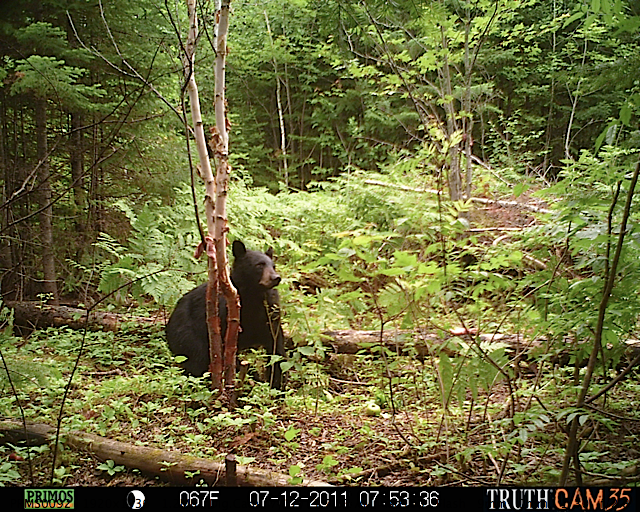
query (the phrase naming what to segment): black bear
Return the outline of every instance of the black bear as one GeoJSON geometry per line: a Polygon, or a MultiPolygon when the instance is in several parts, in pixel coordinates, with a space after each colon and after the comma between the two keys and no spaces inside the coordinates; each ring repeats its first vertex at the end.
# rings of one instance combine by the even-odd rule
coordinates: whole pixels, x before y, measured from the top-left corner
{"type": "MultiPolygon", "coordinates": [[[[238,350],[254,347],[264,347],[269,354],[276,354],[285,357],[283,333],[280,320],[279,296],[274,287],[280,283],[281,277],[277,274],[272,260],[273,252],[271,247],[266,253],[248,250],[241,241],[234,241],[232,248],[234,259],[231,276],[231,280],[238,291],[241,304],[240,322],[241,328],[238,338],[238,350]]],[[[209,348],[205,299],[207,283],[204,283],[185,295],[179,300],[166,328],[167,341],[172,354],[189,357],[181,366],[190,374],[200,376],[209,369],[209,348]]],[[[270,365],[268,374],[273,387],[278,389],[282,388],[282,375],[280,365],[275,362],[272,372],[270,365]]],[[[221,296],[219,300],[219,306],[223,340],[226,330],[226,300],[221,296]]]]}

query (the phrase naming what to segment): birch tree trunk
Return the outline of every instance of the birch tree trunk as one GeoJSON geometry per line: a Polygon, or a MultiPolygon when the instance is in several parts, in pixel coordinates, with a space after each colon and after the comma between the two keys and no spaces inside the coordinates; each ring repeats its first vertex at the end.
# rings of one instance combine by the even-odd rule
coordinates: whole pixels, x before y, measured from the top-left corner
{"type": "Polygon", "coordinates": [[[195,78],[195,49],[198,37],[198,22],[196,10],[196,0],[186,0],[189,19],[189,31],[183,58],[183,68],[185,76],[186,88],[190,100],[193,128],[200,165],[201,175],[205,185],[205,212],[208,234],[206,238],[208,261],[208,284],[206,298],[206,312],[210,346],[210,368],[213,388],[222,390],[222,343],[218,304],[217,254],[214,239],[215,225],[214,214],[216,191],[216,185],[208,155],[200,107],[198,88],[195,78]]]}
{"type": "MultiPolygon", "coordinates": [[[[288,190],[289,183],[288,164],[286,146],[286,136],[282,104],[281,95],[281,80],[279,75],[276,57],[272,58],[276,83],[276,97],[280,131],[280,138],[281,152],[283,160],[283,175],[285,187],[288,190]]],[[[273,38],[268,16],[266,9],[264,13],[267,31],[269,38],[272,51],[274,51],[274,45],[273,38]]]]}
{"type": "Polygon", "coordinates": [[[225,75],[227,48],[227,39],[229,23],[230,0],[222,0],[217,17],[217,29],[215,75],[215,110],[216,124],[213,135],[213,144],[216,166],[215,232],[214,239],[218,261],[217,274],[219,285],[226,301],[227,311],[227,326],[224,344],[224,364],[225,386],[229,397],[232,397],[234,386],[238,334],[240,329],[240,300],[237,291],[231,282],[226,253],[228,225],[226,207],[230,172],[231,170],[228,159],[228,121],[226,115],[225,82],[225,75]]]}
{"type": "MultiPolygon", "coordinates": [[[[572,105],[571,112],[566,131],[565,142],[565,159],[572,160],[570,149],[572,140],[571,135],[572,127],[576,112],[578,102],[582,93],[581,86],[583,78],[579,78],[575,91],[572,95],[568,85],[567,86],[568,93],[572,105]]],[[[588,44],[587,38],[585,36],[583,54],[582,58],[581,71],[583,71],[585,66],[588,44]]]]}

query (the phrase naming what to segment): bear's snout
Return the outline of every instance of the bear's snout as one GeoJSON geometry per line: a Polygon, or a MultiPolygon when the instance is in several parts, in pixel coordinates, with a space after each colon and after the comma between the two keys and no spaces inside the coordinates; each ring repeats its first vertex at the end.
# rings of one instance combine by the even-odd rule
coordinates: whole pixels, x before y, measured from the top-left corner
{"type": "Polygon", "coordinates": [[[265,268],[261,278],[259,284],[266,288],[270,289],[276,287],[281,281],[281,276],[274,271],[273,268],[265,268]]]}

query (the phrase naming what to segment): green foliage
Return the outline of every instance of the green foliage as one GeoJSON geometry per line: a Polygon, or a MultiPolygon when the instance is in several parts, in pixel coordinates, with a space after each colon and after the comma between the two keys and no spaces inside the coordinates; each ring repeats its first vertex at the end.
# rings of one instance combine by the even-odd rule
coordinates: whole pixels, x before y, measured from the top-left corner
{"type": "Polygon", "coordinates": [[[63,61],[57,60],[53,57],[46,57],[34,55],[25,60],[16,62],[15,72],[20,75],[20,79],[13,85],[12,90],[14,94],[32,91],[37,97],[44,98],[54,97],[65,104],[70,108],[78,108],[89,109],[97,98],[104,96],[104,91],[100,90],[98,86],[87,87],[77,83],[80,77],[84,74],[82,70],[64,65],[63,61]]]}
{"type": "Polygon", "coordinates": [[[35,22],[17,30],[15,33],[15,37],[18,43],[22,45],[28,54],[54,55],[63,56],[75,56],[76,58],[83,55],[87,58],[89,54],[84,52],[70,49],[66,37],[66,33],[62,29],[47,22],[35,22]]]}
{"type": "Polygon", "coordinates": [[[327,473],[331,473],[332,468],[340,463],[335,459],[334,459],[332,455],[328,455],[323,458],[321,463],[316,466],[316,469],[321,472],[327,473]]]}
{"type": "Polygon", "coordinates": [[[131,287],[126,289],[136,297],[148,295],[161,304],[175,303],[177,299],[193,287],[193,283],[185,278],[185,272],[196,272],[198,269],[196,261],[188,255],[188,251],[193,251],[198,240],[193,223],[189,222],[190,215],[189,204],[185,201],[191,192],[184,188],[180,197],[182,201],[179,205],[162,206],[156,202],[146,204],[136,212],[125,202],[121,201],[117,205],[126,214],[131,226],[128,248],[123,246],[103,233],[96,244],[112,262],[102,265],[99,290],[105,293],[110,293],[131,282],[131,287]]]}
{"type": "Polygon", "coordinates": [[[107,473],[109,476],[113,476],[120,472],[125,471],[125,466],[120,465],[116,465],[113,460],[108,460],[103,463],[96,466],[96,468],[107,473]]]}
{"type": "Polygon", "coordinates": [[[1,463],[0,466],[0,487],[4,487],[8,484],[16,484],[20,479],[20,474],[17,470],[17,463],[8,460],[1,463]]]}
{"type": "MultiPolygon", "coordinates": [[[[622,60],[631,65],[638,59],[637,48],[630,37],[616,29],[611,13],[589,12],[589,3],[571,2],[561,9],[557,4],[533,1],[521,4],[501,30],[491,34],[490,44],[485,45],[488,72],[494,76],[494,84],[503,97],[495,103],[496,110],[489,110],[486,119],[497,129],[487,135],[495,149],[495,158],[508,158],[512,162],[519,160],[530,168],[551,163],[560,168],[562,158],[569,154],[576,158],[580,151],[591,147],[598,136],[605,133],[616,122],[620,108],[635,91],[632,78],[618,65],[622,60]]],[[[627,15],[620,15],[617,20],[624,21],[627,15]]]]}
{"type": "Polygon", "coordinates": [[[60,374],[55,370],[44,368],[34,360],[21,354],[16,354],[15,349],[15,339],[12,332],[13,328],[13,312],[0,301],[0,352],[2,355],[2,362],[0,362],[0,388],[7,389],[11,389],[8,377],[9,376],[14,387],[18,389],[22,389],[30,383],[36,383],[41,386],[46,386],[50,378],[59,378],[60,374]]]}
{"type": "Polygon", "coordinates": [[[69,48],[63,31],[59,28],[43,22],[37,22],[17,31],[15,36],[19,44],[25,48],[24,54],[34,54],[14,62],[13,71],[18,79],[12,85],[11,94],[30,92],[41,99],[53,98],[70,109],[76,110],[80,109],[89,111],[95,108],[93,105],[106,95],[100,84],[84,85],[81,79],[89,73],[86,69],[68,65],[67,61],[88,63],[89,53],[79,50],[73,50],[69,48]]]}
{"type": "MultiPolygon", "coordinates": [[[[540,325],[541,330],[549,330],[558,337],[574,332],[578,339],[591,337],[596,325],[598,308],[612,261],[615,245],[620,234],[619,225],[622,215],[622,202],[629,184],[629,173],[636,153],[609,147],[604,149],[597,157],[585,151],[577,162],[569,161],[563,173],[563,180],[547,192],[558,194],[563,198],[560,213],[544,230],[543,236],[547,243],[566,247],[566,257],[571,259],[576,275],[555,275],[552,269],[537,273],[529,282],[539,288],[539,301],[546,323],[540,325]]],[[[604,335],[606,339],[608,358],[613,357],[613,364],[620,356],[621,342],[634,330],[639,306],[635,287],[640,271],[637,227],[638,217],[632,214],[627,226],[627,231],[617,270],[618,274],[607,312],[615,320],[607,323],[604,335]]]]}

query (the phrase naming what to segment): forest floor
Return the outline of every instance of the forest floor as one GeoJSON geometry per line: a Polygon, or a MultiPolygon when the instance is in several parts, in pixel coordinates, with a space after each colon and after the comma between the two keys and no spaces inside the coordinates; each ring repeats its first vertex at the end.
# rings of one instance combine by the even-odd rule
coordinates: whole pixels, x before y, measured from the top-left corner
{"type": "MultiPolygon", "coordinates": [[[[482,418],[482,414],[444,418],[434,409],[408,407],[394,416],[387,411],[377,418],[342,406],[318,414],[313,411],[293,411],[287,406],[276,406],[271,412],[276,420],[268,430],[249,425],[238,430],[231,428],[215,437],[204,436],[200,444],[208,446],[211,459],[218,460],[229,451],[250,461],[250,468],[258,468],[286,475],[291,464],[301,467],[305,480],[322,481],[332,485],[423,487],[448,486],[499,486],[497,475],[503,470],[504,456],[498,454],[502,440],[495,438],[495,429],[491,428],[491,418],[482,418]],[[273,433],[299,429],[294,443],[287,443],[273,433]],[[442,428],[440,436],[427,437],[426,424],[433,433],[442,428]],[[497,451],[492,454],[489,447],[493,444],[497,451]]],[[[554,485],[550,469],[562,465],[562,451],[551,446],[554,439],[559,442],[564,437],[555,423],[547,426],[546,442],[515,445],[509,454],[504,483],[526,485],[554,485]],[[528,468],[520,477],[514,480],[513,467],[528,468]]],[[[145,486],[170,485],[154,476],[123,468],[112,476],[98,468],[100,461],[90,454],[64,452],[64,464],[72,468],[64,486],[145,486]]],[[[621,429],[598,428],[591,435],[592,442],[609,448],[598,453],[597,462],[613,467],[623,461],[639,459],[640,453],[634,446],[640,437],[640,420],[622,423],[621,429]]],[[[163,427],[150,425],[137,431],[121,432],[115,438],[160,448],[155,437],[163,427]]],[[[509,401],[507,386],[497,386],[492,390],[490,402],[477,409],[478,413],[492,409],[497,411],[495,421],[504,421],[499,408],[509,401]]],[[[629,394],[627,411],[608,411],[612,416],[637,417],[637,399],[629,394]]],[[[45,454],[34,459],[36,473],[45,474],[49,471],[50,457],[45,454]]],[[[605,486],[612,475],[586,471],[586,479],[605,486]]],[[[185,454],[193,453],[193,445],[174,437],[175,442],[171,448],[185,454]]],[[[337,397],[344,385],[340,384],[333,391],[337,397]]],[[[188,422],[174,417],[188,428],[188,422]]],[[[23,472],[24,484],[28,482],[27,474],[23,472]]]]}
{"type": "MultiPolygon", "coordinates": [[[[443,407],[437,357],[418,359],[404,355],[380,357],[368,350],[354,355],[333,355],[308,367],[306,374],[294,374],[284,394],[271,394],[266,384],[246,384],[237,411],[228,410],[209,392],[206,383],[186,379],[171,363],[162,331],[155,327],[135,328],[114,333],[91,333],[67,401],[68,427],[120,441],[175,451],[221,462],[227,453],[234,453],[241,464],[299,478],[337,485],[378,486],[438,486],[553,485],[557,480],[567,437],[559,409],[570,408],[574,395],[565,393],[566,383],[572,379],[572,368],[546,367],[546,384],[541,387],[534,371],[517,372],[511,387],[499,379],[484,387],[481,383],[452,390],[448,403],[443,407]],[[379,415],[370,411],[372,401],[382,407],[379,415]]],[[[640,426],[637,373],[611,392],[611,408],[599,411],[598,421],[588,420],[581,434],[585,476],[592,484],[607,485],[608,479],[624,474],[637,484],[640,471],[640,426]]],[[[134,486],[169,485],[156,475],[144,475],[133,468],[115,467],[109,472],[94,455],[64,450],[58,462],[62,467],[58,483],[68,486],[134,486]]],[[[38,330],[15,350],[16,362],[25,351],[59,364],[60,379],[53,394],[59,396],[72,366],[81,334],[67,329],[38,330]]],[[[522,227],[534,221],[523,209],[490,206],[473,211],[470,221],[483,227],[522,227]]],[[[54,425],[60,402],[49,400],[37,386],[23,393],[28,419],[54,425]]],[[[46,485],[52,459],[49,451],[32,449],[36,485],[46,485]]],[[[16,465],[22,477],[12,485],[30,485],[26,462],[16,465]]],[[[0,416],[12,416],[10,403],[0,408],[0,416]]]]}

